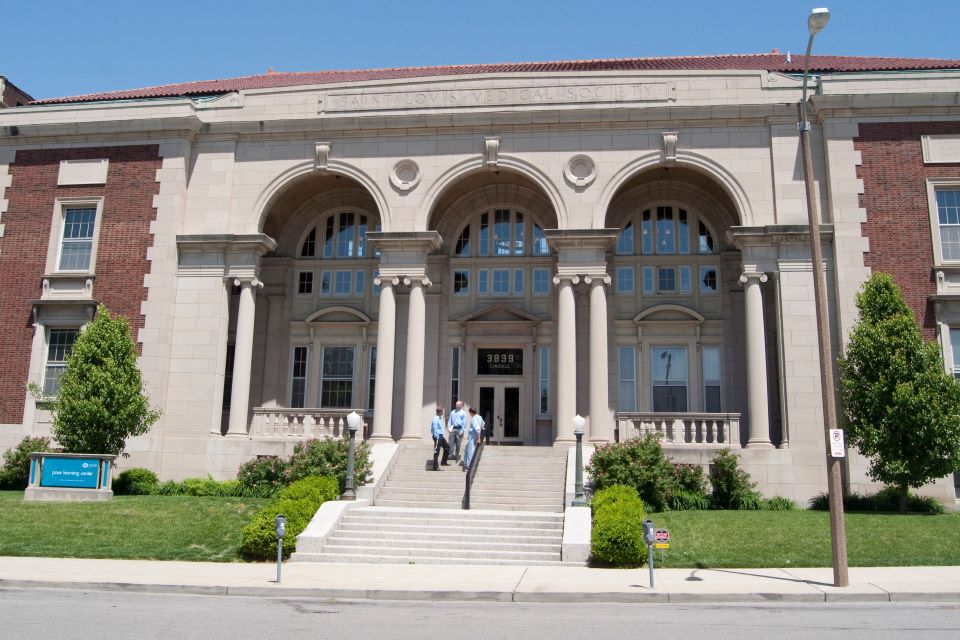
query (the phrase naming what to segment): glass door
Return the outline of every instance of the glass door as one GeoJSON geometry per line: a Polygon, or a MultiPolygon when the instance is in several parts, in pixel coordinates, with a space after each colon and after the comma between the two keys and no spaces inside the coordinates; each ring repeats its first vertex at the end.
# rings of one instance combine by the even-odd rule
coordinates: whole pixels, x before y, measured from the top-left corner
{"type": "Polygon", "coordinates": [[[523,417],[521,385],[514,383],[484,383],[477,386],[478,413],[484,420],[486,427],[486,434],[491,443],[522,442],[521,426],[523,417]]]}

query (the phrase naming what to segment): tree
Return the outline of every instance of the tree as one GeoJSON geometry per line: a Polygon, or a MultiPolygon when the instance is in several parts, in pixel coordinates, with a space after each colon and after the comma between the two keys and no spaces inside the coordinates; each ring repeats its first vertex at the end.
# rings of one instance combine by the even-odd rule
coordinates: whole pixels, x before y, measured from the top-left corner
{"type": "Polygon", "coordinates": [[[900,493],[900,510],[906,511],[908,487],[915,488],[960,469],[960,386],[944,370],[942,358],[937,343],[924,343],[915,318],[891,276],[878,272],[864,286],[856,298],[860,316],[851,334],[845,355],[839,359],[841,396],[847,441],[870,459],[869,475],[874,479],[897,488],[900,493]]]}
{"type": "Polygon", "coordinates": [[[159,412],[151,408],[142,388],[141,374],[136,363],[136,349],[127,320],[121,316],[111,316],[105,307],[100,306],[93,322],[86,326],[77,337],[60,382],[61,386],[53,408],[53,436],[66,452],[110,454],[125,456],[124,450],[127,438],[144,434],[159,417],[159,412]]]}

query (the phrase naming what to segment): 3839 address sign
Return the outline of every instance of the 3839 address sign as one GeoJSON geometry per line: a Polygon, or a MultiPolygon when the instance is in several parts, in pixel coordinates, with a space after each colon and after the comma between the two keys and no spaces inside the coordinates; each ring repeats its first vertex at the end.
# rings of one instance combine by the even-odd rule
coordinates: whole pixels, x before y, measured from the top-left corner
{"type": "Polygon", "coordinates": [[[523,375],[523,349],[477,349],[477,375],[516,376],[523,375]]]}

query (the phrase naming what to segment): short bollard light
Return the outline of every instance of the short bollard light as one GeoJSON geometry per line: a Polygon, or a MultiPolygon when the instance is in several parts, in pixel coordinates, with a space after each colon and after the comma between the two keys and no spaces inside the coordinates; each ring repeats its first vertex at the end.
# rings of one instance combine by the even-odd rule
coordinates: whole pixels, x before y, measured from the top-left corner
{"type": "Polygon", "coordinates": [[[362,422],[362,417],[355,411],[353,411],[346,416],[349,441],[348,446],[348,457],[344,491],[340,498],[342,500],[347,500],[351,501],[356,500],[356,494],[354,484],[355,444],[355,439],[356,433],[362,422]]]}
{"type": "Polygon", "coordinates": [[[651,519],[646,519],[642,521],[643,533],[643,539],[647,546],[648,552],[649,581],[651,590],[654,588],[654,556],[653,551],[656,535],[654,524],[651,519]]]}
{"type": "Polygon", "coordinates": [[[282,514],[278,514],[275,518],[275,531],[277,539],[277,584],[281,584],[282,552],[283,540],[286,530],[286,517],[282,514]]]}
{"type": "Polygon", "coordinates": [[[575,496],[571,506],[586,506],[586,501],[584,496],[583,483],[582,444],[582,438],[586,421],[583,417],[578,414],[573,418],[574,434],[576,438],[576,462],[575,485],[575,496]]]}

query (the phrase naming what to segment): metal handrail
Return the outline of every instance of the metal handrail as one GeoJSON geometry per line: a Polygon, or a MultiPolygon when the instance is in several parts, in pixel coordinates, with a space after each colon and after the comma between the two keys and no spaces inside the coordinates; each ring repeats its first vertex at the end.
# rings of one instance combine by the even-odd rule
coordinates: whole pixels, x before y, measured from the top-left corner
{"type": "MultiPolygon", "coordinates": [[[[466,510],[470,510],[471,489],[476,470],[478,467],[484,446],[484,438],[482,432],[477,443],[476,448],[466,471],[465,490],[462,504],[462,508],[466,510]]],[[[468,430],[467,437],[472,437],[472,435],[468,430]]],[[[484,426],[484,431],[487,429],[484,426]]]]}

